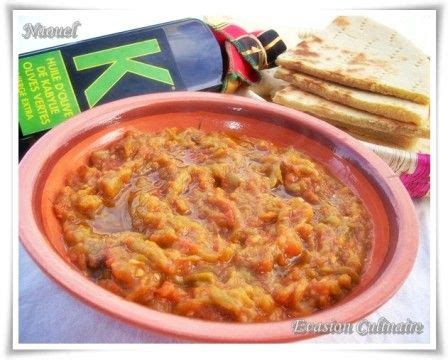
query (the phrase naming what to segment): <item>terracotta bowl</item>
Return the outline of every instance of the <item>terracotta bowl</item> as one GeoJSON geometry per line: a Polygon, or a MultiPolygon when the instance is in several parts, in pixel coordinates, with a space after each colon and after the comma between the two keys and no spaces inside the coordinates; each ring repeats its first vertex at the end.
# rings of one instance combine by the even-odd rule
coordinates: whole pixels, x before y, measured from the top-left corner
{"type": "Polygon", "coordinates": [[[135,128],[150,132],[169,127],[199,127],[206,131],[218,130],[267,139],[279,144],[290,144],[323,164],[333,174],[360,196],[374,221],[374,240],[371,258],[360,282],[346,298],[335,306],[302,319],[311,322],[352,322],[367,316],[393,296],[408,275],[415,259],[418,243],[418,224],[412,201],[397,176],[381,159],[347,134],[309,115],[280,106],[235,96],[204,93],[170,93],[133,97],[107,104],[82,113],[50,131],[31,148],[21,162],[19,168],[20,217],[19,231],[21,241],[36,263],[51,277],[71,293],[92,306],[114,317],[144,328],[175,337],[218,342],[266,342],[293,341],[317,335],[313,333],[293,334],[292,320],[258,324],[221,323],[187,318],[156,311],[128,301],[105,290],[81,274],[68,260],[59,224],[53,212],[52,203],[67,176],[85,161],[91,151],[119,138],[128,128],[135,128]]]}

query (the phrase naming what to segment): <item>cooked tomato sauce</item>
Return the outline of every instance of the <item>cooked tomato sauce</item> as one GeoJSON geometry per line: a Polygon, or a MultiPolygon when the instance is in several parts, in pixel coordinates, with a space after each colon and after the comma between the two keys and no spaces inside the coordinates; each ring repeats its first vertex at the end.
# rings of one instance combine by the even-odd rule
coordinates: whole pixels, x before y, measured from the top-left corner
{"type": "Polygon", "coordinates": [[[292,147],[280,147],[263,140],[220,133],[208,133],[190,128],[185,130],[170,129],[154,134],[131,131],[118,141],[91,154],[87,165],[80,167],[67,181],[55,203],[55,211],[61,222],[70,259],[78,268],[99,285],[127,299],[160,311],[215,321],[264,322],[300,317],[331,306],[344,297],[358,281],[369,253],[372,237],[372,225],[368,214],[361,202],[350,190],[318,164],[292,147]]]}

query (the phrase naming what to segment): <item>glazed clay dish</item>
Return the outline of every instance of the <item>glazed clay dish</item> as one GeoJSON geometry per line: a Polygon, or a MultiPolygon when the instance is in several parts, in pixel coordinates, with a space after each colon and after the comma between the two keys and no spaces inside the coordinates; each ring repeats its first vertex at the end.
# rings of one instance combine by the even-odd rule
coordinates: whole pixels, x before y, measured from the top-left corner
{"type": "Polygon", "coordinates": [[[400,181],[382,160],[344,133],[308,115],[278,106],[233,96],[201,93],[174,93],[135,97],[104,105],[81,114],[52,130],[36,143],[20,163],[20,239],[33,258],[46,273],[72,293],[91,305],[115,317],[136,325],[176,337],[205,341],[293,341],[316,335],[311,333],[295,334],[292,326],[295,319],[305,319],[309,322],[352,322],[366,316],[387,301],[397,290],[412,268],[418,244],[417,222],[412,203],[400,181]]]}

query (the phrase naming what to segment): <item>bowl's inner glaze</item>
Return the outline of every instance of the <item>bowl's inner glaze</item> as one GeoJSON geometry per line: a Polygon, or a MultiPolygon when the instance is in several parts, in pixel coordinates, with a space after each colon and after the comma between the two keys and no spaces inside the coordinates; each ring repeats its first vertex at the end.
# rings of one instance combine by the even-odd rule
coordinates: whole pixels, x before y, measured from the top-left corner
{"type": "Polygon", "coordinates": [[[88,157],[93,150],[117,139],[128,129],[133,128],[148,132],[155,132],[167,127],[195,127],[207,131],[221,131],[246,135],[271,141],[280,145],[291,145],[325,166],[329,172],[359,196],[372,217],[374,234],[371,255],[359,284],[337,306],[346,302],[365,290],[381,272],[391,253],[396,241],[396,225],[393,218],[389,218],[390,211],[377,193],[381,190],[369,181],[368,176],[362,173],[363,169],[349,153],[344,153],[337,145],[306,128],[288,120],[277,119],[266,114],[246,114],[244,109],[237,108],[209,109],[206,106],[200,109],[184,109],[185,105],[171,108],[169,113],[153,104],[120,114],[119,121],[112,119],[81,133],[75,134],[54,154],[49,159],[41,171],[34,195],[34,210],[42,231],[55,250],[65,261],[69,262],[59,222],[54,213],[53,206],[57,194],[64,185],[66,178],[81,165],[86,162],[88,157]]]}

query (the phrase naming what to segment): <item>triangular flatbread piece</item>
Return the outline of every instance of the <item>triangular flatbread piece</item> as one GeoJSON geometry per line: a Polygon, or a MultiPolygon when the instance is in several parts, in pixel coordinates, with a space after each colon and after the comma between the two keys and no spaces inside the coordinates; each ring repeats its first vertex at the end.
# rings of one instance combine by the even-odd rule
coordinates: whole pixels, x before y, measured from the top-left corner
{"type": "Polygon", "coordinates": [[[349,107],[324,99],[312,94],[303,91],[293,86],[289,86],[276,93],[273,99],[275,103],[293,108],[310,114],[323,119],[328,119],[340,126],[348,129],[352,128],[361,129],[364,131],[380,132],[397,136],[412,138],[424,137],[425,138],[429,137],[429,128],[425,127],[423,128],[413,125],[389,119],[349,107]]]}
{"type": "Polygon", "coordinates": [[[329,100],[391,119],[397,120],[403,122],[419,125],[424,127],[428,127],[429,117],[429,106],[390,96],[348,87],[343,85],[327,81],[308,75],[302,73],[298,73],[291,70],[279,67],[275,74],[276,77],[294,85],[304,91],[309,92],[329,100]]]}
{"type": "Polygon", "coordinates": [[[307,38],[292,49],[279,56],[277,63],[283,67],[302,72],[322,79],[331,81],[352,87],[393,96],[424,104],[429,103],[429,58],[409,41],[395,31],[389,28],[364,17],[348,17],[342,16],[337,18],[325,29],[307,38]]]}

